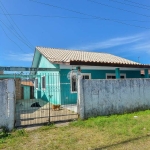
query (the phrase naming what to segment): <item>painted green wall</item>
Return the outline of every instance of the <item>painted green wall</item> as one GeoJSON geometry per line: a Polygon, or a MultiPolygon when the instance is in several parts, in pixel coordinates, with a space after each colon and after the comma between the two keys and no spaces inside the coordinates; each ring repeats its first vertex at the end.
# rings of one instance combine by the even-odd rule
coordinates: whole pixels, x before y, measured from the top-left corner
{"type": "Polygon", "coordinates": [[[29,100],[30,98],[30,86],[26,86],[22,85],[23,89],[24,95],[23,99],[25,100],[29,100]]]}
{"type": "MultiPolygon", "coordinates": [[[[39,71],[37,72],[38,84],[38,89],[35,90],[35,98],[40,99],[40,98],[46,101],[50,101],[53,104],[61,104],[61,98],[60,94],[61,96],[60,84],[60,80],[59,71],[39,71]],[[46,80],[46,88],[44,89],[42,89],[42,76],[45,76],[46,80]]],[[[57,65],[51,63],[43,56],[41,56],[40,59],[38,67],[41,68],[58,68],[59,70],[59,65],[55,64],[57,65]]]]}
{"type": "Polygon", "coordinates": [[[67,77],[67,74],[72,70],[67,69],[65,70],[60,70],[60,81],[61,85],[60,83],[61,89],[61,104],[76,104],[77,102],[77,93],[71,93],[70,81],[67,77]]]}
{"type": "MultiPolygon", "coordinates": [[[[106,79],[106,73],[111,73],[115,74],[115,70],[81,70],[82,73],[91,73],[91,78],[94,79],[106,79]]],[[[140,71],[134,71],[120,70],[120,75],[121,73],[126,74],[126,78],[144,78],[144,76],[141,76],[140,71]]]]}

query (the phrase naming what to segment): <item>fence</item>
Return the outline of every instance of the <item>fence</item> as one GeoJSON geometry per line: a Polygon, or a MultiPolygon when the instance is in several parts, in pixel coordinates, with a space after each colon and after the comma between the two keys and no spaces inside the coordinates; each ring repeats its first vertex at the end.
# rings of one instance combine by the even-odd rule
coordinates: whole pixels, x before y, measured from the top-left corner
{"type": "Polygon", "coordinates": [[[40,124],[52,122],[71,120],[76,119],[78,118],[77,111],[77,93],[71,93],[71,87],[70,80],[68,79],[66,74],[61,74],[57,72],[51,73],[50,73],[44,72],[46,73],[29,74],[15,75],[16,87],[17,91],[21,91],[21,93],[16,92],[16,95],[19,94],[16,101],[16,126],[20,126],[36,124],[40,124]],[[17,99],[20,95],[21,99],[17,99]]]}
{"type": "Polygon", "coordinates": [[[106,80],[85,80],[79,79],[78,84],[78,100],[80,107],[79,112],[82,119],[90,117],[102,115],[119,114],[126,112],[130,112],[140,110],[150,109],[150,79],[142,79],[138,78],[140,79],[124,79],[116,80],[112,79],[106,80]]]}

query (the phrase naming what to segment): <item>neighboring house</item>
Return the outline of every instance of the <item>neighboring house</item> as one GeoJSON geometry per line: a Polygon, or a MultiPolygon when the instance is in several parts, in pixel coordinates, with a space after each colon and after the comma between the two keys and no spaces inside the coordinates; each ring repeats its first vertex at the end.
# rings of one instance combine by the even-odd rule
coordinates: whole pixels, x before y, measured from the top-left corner
{"type": "Polygon", "coordinates": [[[33,82],[28,79],[26,79],[26,76],[28,75],[20,75],[16,74],[18,75],[12,74],[1,74],[0,76],[0,80],[3,79],[14,79],[15,81],[15,94],[16,100],[20,100],[23,99],[25,100],[34,99],[34,86],[33,82]]]}
{"type": "Polygon", "coordinates": [[[77,73],[81,73],[84,79],[109,79],[138,78],[149,77],[147,66],[139,63],[106,53],[94,52],[79,51],[71,50],[60,49],[40,47],[36,47],[32,64],[32,67],[39,68],[57,68],[57,71],[43,71],[31,72],[37,75],[37,77],[35,80],[35,98],[40,98],[44,100],[50,101],[51,103],[58,104],[73,104],[77,103],[77,73]]]}
{"type": "Polygon", "coordinates": [[[33,99],[34,99],[34,86],[32,81],[27,81],[29,80],[25,81],[26,80],[22,81],[21,82],[22,94],[22,98],[20,98],[26,100],[33,99]]]}

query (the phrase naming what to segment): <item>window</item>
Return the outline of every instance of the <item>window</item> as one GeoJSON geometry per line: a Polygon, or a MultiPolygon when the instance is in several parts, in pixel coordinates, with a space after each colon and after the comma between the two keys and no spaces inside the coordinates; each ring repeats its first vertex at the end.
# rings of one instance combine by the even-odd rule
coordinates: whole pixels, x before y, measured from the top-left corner
{"type": "Polygon", "coordinates": [[[83,79],[89,79],[90,78],[89,75],[83,75],[83,77],[82,75],[83,79]]]}
{"type": "Polygon", "coordinates": [[[35,85],[34,83],[36,90],[38,87],[38,79],[35,79],[35,85]]]}
{"type": "Polygon", "coordinates": [[[82,73],[82,78],[85,79],[91,79],[91,73],[82,73]]]}
{"type": "Polygon", "coordinates": [[[114,75],[109,75],[108,74],[107,79],[116,79],[116,76],[114,75]]]}
{"type": "MultiPolygon", "coordinates": [[[[70,77],[71,81],[71,91],[72,93],[76,93],[77,91],[77,76],[74,72],[74,74],[71,74],[71,79],[70,77]]],[[[91,74],[89,73],[82,73],[82,78],[85,79],[91,79],[91,74]]]]}
{"type": "Polygon", "coordinates": [[[44,75],[42,78],[42,88],[45,89],[46,87],[46,79],[44,75]]]}
{"type": "Polygon", "coordinates": [[[76,75],[72,75],[71,78],[71,92],[77,92],[77,80],[76,75]]]}
{"type": "Polygon", "coordinates": [[[140,71],[142,77],[143,76],[145,75],[145,71],[143,70],[140,71]]]}
{"type": "MultiPolygon", "coordinates": [[[[114,74],[108,74],[110,73],[106,74],[106,79],[116,79],[116,75],[114,74]]],[[[122,79],[126,78],[126,74],[120,74],[120,79],[122,79]]]]}

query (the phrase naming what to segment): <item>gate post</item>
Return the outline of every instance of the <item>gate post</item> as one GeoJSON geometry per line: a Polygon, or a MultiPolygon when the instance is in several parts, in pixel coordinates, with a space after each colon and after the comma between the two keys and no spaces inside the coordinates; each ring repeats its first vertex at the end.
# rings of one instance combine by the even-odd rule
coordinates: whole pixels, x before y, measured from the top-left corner
{"type": "Polygon", "coordinates": [[[77,101],[77,111],[80,117],[80,119],[84,119],[85,118],[84,114],[85,116],[84,111],[84,97],[83,84],[82,75],[79,75],[78,77],[78,81],[77,96],[78,100],[77,101]]]}

